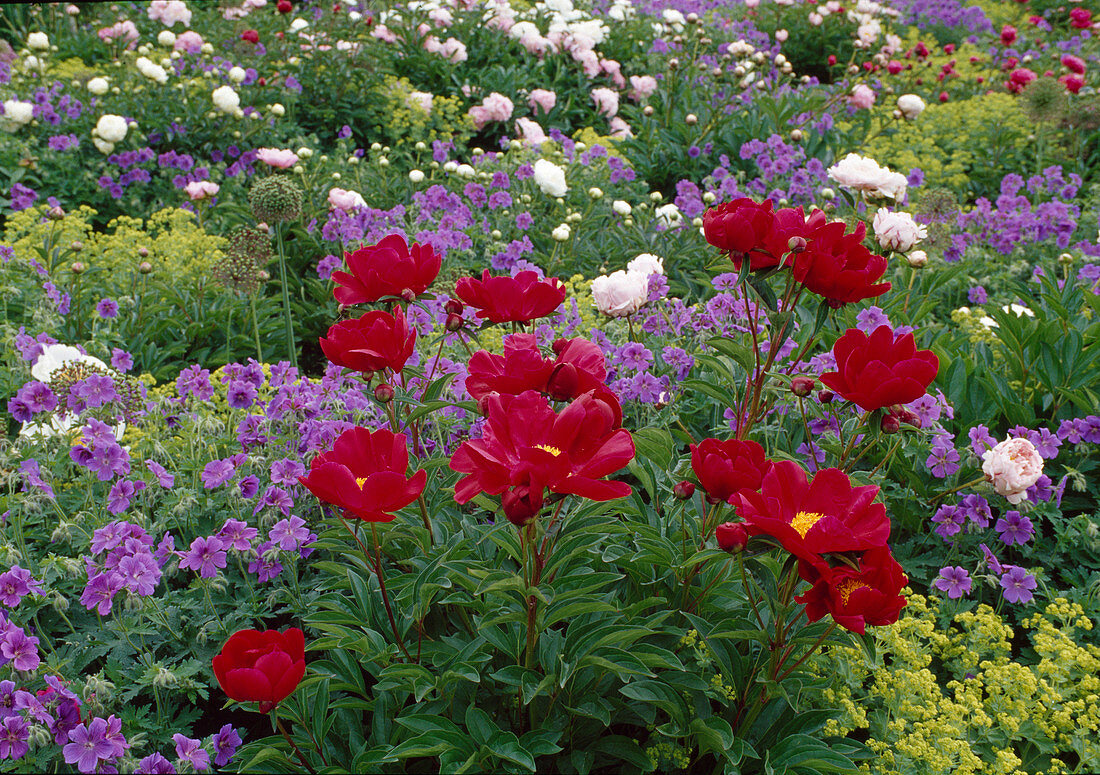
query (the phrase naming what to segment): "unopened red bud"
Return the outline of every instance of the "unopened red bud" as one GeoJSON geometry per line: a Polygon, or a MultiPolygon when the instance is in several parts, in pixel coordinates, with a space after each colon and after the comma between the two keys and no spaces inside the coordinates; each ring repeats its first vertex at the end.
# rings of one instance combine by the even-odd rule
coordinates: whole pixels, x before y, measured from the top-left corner
{"type": "Polygon", "coordinates": [[[833,400],[834,396],[833,392],[828,390],[822,390],[818,392],[818,400],[822,403],[829,403],[833,400]]]}
{"type": "Polygon", "coordinates": [[[81,261],[76,261],[71,264],[70,269],[75,274],[80,274],[84,272],[87,266],[81,261]]]}
{"type": "Polygon", "coordinates": [[[902,409],[896,413],[900,422],[911,426],[918,429],[922,427],[922,420],[917,414],[907,409],[902,409]]]}
{"type": "Polygon", "coordinates": [[[788,247],[791,252],[799,253],[805,250],[807,246],[807,241],[804,237],[796,236],[790,238],[788,242],[788,247]]]}
{"type": "Polygon", "coordinates": [[[401,291],[400,296],[402,299],[408,302],[413,302],[416,298],[416,294],[411,288],[406,288],[401,291]]]}
{"type": "Polygon", "coordinates": [[[381,383],[375,387],[374,392],[375,399],[383,403],[387,403],[394,398],[395,392],[392,386],[386,383],[381,383]]]}
{"type": "Polygon", "coordinates": [[[153,267],[151,263],[147,261],[142,261],[138,267],[138,271],[143,274],[148,274],[153,271],[153,267]]]}
{"type": "Polygon", "coordinates": [[[490,406],[489,399],[493,396],[498,395],[495,393],[491,393],[482,396],[477,402],[478,410],[482,416],[488,416],[490,406]]]}
{"type": "Polygon", "coordinates": [[[519,527],[526,526],[537,516],[543,505],[542,490],[537,493],[532,492],[528,487],[517,487],[502,494],[502,505],[506,518],[511,522],[519,527]]]}
{"type": "Polygon", "coordinates": [[[725,551],[733,553],[739,552],[743,550],[747,544],[748,540],[748,535],[743,523],[736,523],[728,522],[717,526],[715,532],[719,547],[725,551]]]}
{"type": "Polygon", "coordinates": [[[446,330],[452,332],[456,332],[462,329],[464,324],[464,320],[460,314],[451,313],[446,317],[445,326],[446,330]]]}
{"type": "Polygon", "coordinates": [[[137,251],[139,257],[143,258],[147,258],[149,254],[148,248],[143,247],[139,247],[137,251]]]}
{"type": "Polygon", "coordinates": [[[464,306],[462,302],[451,297],[444,305],[444,311],[451,315],[461,315],[464,310],[464,306]]]}
{"type": "Polygon", "coordinates": [[[900,432],[900,422],[897,416],[892,414],[888,414],[882,417],[880,425],[881,431],[885,434],[894,434],[900,432]]]}
{"type": "Polygon", "coordinates": [[[74,240],[70,245],[70,249],[74,252],[79,252],[83,250],[84,244],[78,240],[74,240]]]}
{"type": "Polygon", "coordinates": [[[560,356],[570,342],[571,340],[564,338],[557,338],[552,345],[552,350],[556,355],[560,356]]]}
{"type": "Polygon", "coordinates": [[[795,376],[791,382],[791,392],[800,397],[805,397],[810,395],[816,386],[816,380],[808,376],[795,376]]]}
{"type": "Polygon", "coordinates": [[[673,487],[673,493],[675,497],[681,500],[686,500],[691,498],[695,492],[696,486],[694,483],[685,480],[678,483],[673,487]]]}

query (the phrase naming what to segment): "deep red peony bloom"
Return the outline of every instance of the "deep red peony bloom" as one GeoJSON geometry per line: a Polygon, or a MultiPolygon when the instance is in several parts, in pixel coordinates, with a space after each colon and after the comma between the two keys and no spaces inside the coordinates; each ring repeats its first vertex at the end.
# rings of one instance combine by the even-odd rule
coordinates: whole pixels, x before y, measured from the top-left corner
{"type": "Polygon", "coordinates": [[[504,355],[498,355],[483,351],[476,352],[469,361],[466,389],[474,399],[478,400],[491,393],[517,395],[529,389],[548,394],[553,400],[568,401],[586,392],[603,388],[607,373],[605,358],[598,345],[582,338],[560,339],[553,343],[557,358],[552,361],[541,354],[534,334],[517,333],[504,338],[504,355]]]}
{"type": "Polygon", "coordinates": [[[634,457],[635,451],[630,432],[617,426],[621,411],[593,393],[581,395],[557,414],[546,399],[534,390],[517,395],[490,395],[484,400],[489,408],[482,438],[464,442],[450,460],[451,469],[467,475],[456,484],[455,501],[466,503],[479,493],[501,494],[507,517],[518,524],[524,524],[536,515],[542,503],[544,490],[601,501],[624,497],[632,492],[630,486],[622,482],[604,481],[604,477],[621,469],[634,457]]]}
{"type": "Polygon", "coordinates": [[[253,29],[250,29],[243,32],[240,37],[241,40],[252,44],[259,44],[259,35],[257,30],[253,29]]]}
{"type": "Polygon", "coordinates": [[[1073,8],[1069,13],[1071,27],[1078,29],[1088,29],[1092,24],[1092,12],[1084,8],[1073,8]]]}
{"type": "MultiPolygon", "coordinates": [[[[760,249],[772,230],[775,215],[772,211],[772,199],[759,203],[749,198],[740,198],[708,209],[703,218],[703,228],[706,241],[728,255],[739,270],[744,254],[760,249]]],[[[778,264],[781,256],[776,256],[770,265],[768,255],[750,258],[750,268],[755,271],[766,266],[778,264]]]]}
{"type": "Polygon", "coordinates": [[[274,631],[243,630],[234,633],[223,646],[220,653],[213,657],[212,665],[217,681],[227,696],[239,702],[259,702],[259,712],[267,713],[293,692],[303,677],[305,670],[303,633],[300,629],[290,628],[284,632],[274,631]]]}
{"type": "Polygon", "coordinates": [[[333,293],[337,301],[346,305],[374,302],[384,297],[402,297],[409,301],[425,291],[438,275],[441,267],[441,256],[435,252],[431,245],[414,243],[409,247],[401,235],[389,235],[377,243],[345,254],[345,260],[350,272],[334,271],[331,278],[338,284],[333,293]]]}
{"type": "Polygon", "coordinates": [[[337,323],[329,329],[328,337],[319,339],[320,346],[326,357],[335,364],[360,372],[371,372],[389,369],[394,372],[400,372],[412,354],[418,334],[408,324],[402,309],[398,305],[393,315],[379,310],[371,311],[358,318],[337,323]]]}
{"type": "Polygon", "coordinates": [[[700,484],[711,498],[728,502],[733,495],[743,489],[759,490],[764,476],[772,464],[766,459],[763,447],[755,442],[732,439],[725,441],[709,438],[690,446],[692,468],[700,484]]]}
{"type": "Polygon", "coordinates": [[[832,347],[838,370],[820,375],[822,383],[839,395],[868,411],[890,406],[909,403],[921,397],[938,372],[939,362],[937,356],[929,350],[917,350],[912,333],[897,337],[888,325],[880,325],[869,337],[857,329],[849,329],[832,347]]]}
{"type": "Polygon", "coordinates": [[[292,3],[288,0],[278,0],[276,7],[277,11],[281,14],[287,14],[292,12],[293,8],[292,3]]]}
{"type": "Polygon", "coordinates": [[[763,478],[761,491],[742,490],[730,500],[736,505],[750,535],[766,534],[774,537],[792,554],[811,563],[822,563],[821,555],[830,552],[862,551],[886,544],[891,529],[884,505],[873,501],[879,490],[877,486],[852,486],[848,477],[839,468],[821,469],[810,482],[805,469],[791,461],[775,462],[763,478]]]}
{"type": "Polygon", "coordinates": [[[907,600],[899,593],[909,582],[901,567],[892,556],[888,546],[879,546],[866,551],[860,559],[858,571],[846,565],[833,568],[802,562],[798,563],[800,576],[814,586],[795,600],[805,605],[808,620],[813,623],[829,613],[839,625],[860,634],[864,633],[867,625],[878,626],[896,623],[907,600]]]}
{"type": "Polygon", "coordinates": [[[866,226],[861,222],[851,234],[845,234],[846,225],[840,221],[822,224],[808,233],[806,249],[795,255],[791,264],[794,277],[810,291],[824,297],[832,307],[882,295],[890,289],[890,283],[874,284],[885,273],[888,263],[885,257],[871,253],[863,244],[866,226]]]}
{"type": "Polygon", "coordinates": [[[373,432],[359,426],[344,431],[337,439],[331,451],[319,454],[312,460],[309,473],[298,480],[321,500],[342,508],[346,515],[373,522],[388,522],[395,518],[394,513],[420,497],[426,483],[426,471],[420,469],[411,478],[407,477],[408,457],[406,437],[382,428],[373,432]]]}
{"type": "Polygon", "coordinates": [[[478,310],[477,317],[494,323],[511,322],[525,323],[552,313],[564,302],[566,291],[560,280],[554,277],[542,282],[535,271],[521,271],[514,277],[491,277],[488,269],[484,271],[481,279],[466,277],[459,279],[456,284],[456,294],[462,301],[478,310]]]}

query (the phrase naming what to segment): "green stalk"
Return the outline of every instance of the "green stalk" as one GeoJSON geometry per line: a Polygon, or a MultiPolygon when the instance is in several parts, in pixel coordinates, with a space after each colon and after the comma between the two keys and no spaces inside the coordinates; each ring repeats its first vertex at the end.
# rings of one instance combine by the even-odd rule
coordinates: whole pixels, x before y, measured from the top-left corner
{"type": "Polygon", "coordinates": [[[255,294],[250,294],[249,298],[251,310],[254,336],[256,349],[256,358],[259,363],[263,363],[262,351],[259,333],[255,298],[255,294]]]}
{"type": "Polygon", "coordinates": [[[281,227],[277,225],[275,228],[277,249],[279,260],[280,277],[282,288],[282,293],[286,339],[289,361],[293,367],[297,367],[296,346],[294,336],[286,269],[286,261],[283,243],[281,227]]]}

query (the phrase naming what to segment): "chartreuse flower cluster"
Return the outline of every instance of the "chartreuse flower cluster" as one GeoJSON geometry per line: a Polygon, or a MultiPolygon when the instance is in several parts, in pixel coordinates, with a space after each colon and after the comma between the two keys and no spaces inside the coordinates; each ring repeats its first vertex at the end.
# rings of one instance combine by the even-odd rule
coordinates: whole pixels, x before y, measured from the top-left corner
{"type": "Polygon", "coordinates": [[[1079,641],[1093,626],[1080,605],[1060,597],[1023,622],[1024,636],[1030,645],[1022,656],[1012,643],[1018,634],[987,605],[958,613],[946,631],[937,625],[944,602],[935,596],[910,595],[907,613],[894,627],[880,630],[876,657],[870,661],[862,650],[850,647],[830,647],[814,669],[839,676],[839,688],[825,692],[826,700],[841,708],[841,716],[826,723],[825,735],[844,735],[861,728],[869,732],[868,744],[878,757],[862,765],[860,771],[877,775],[929,775],[936,773],[1033,775],[1095,770],[1100,762],[1100,647],[1079,641]],[[1079,761],[1079,770],[1068,765],[1079,761]]]}

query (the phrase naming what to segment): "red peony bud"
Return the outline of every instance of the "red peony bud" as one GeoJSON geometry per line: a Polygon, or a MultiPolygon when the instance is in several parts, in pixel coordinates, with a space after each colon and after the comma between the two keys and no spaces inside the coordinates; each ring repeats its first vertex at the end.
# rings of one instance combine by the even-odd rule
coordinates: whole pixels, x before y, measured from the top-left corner
{"type": "Polygon", "coordinates": [[[816,386],[816,381],[813,377],[805,376],[795,376],[791,382],[791,392],[800,397],[804,397],[809,396],[816,386]]]}
{"type": "Polygon", "coordinates": [[[520,527],[527,525],[537,516],[543,505],[543,492],[541,488],[536,491],[525,485],[520,485],[502,494],[502,504],[505,515],[509,521],[520,527]]]}
{"type": "Polygon", "coordinates": [[[675,497],[681,500],[686,500],[691,498],[695,492],[696,486],[694,483],[685,480],[678,483],[673,487],[673,493],[675,497]]]}
{"type": "Polygon", "coordinates": [[[733,553],[739,552],[743,550],[747,544],[748,536],[746,529],[742,523],[736,523],[728,522],[717,526],[715,532],[719,547],[725,551],[733,553]]]}
{"type": "Polygon", "coordinates": [[[454,315],[461,315],[464,310],[464,306],[461,301],[451,298],[444,304],[444,311],[449,314],[454,315]]]}
{"type": "Polygon", "coordinates": [[[257,44],[259,41],[259,34],[257,30],[253,29],[250,29],[243,32],[240,37],[241,40],[252,44],[257,44]]]}
{"type": "Polygon", "coordinates": [[[395,392],[392,386],[387,383],[381,383],[374,388],[374,398],[380,402],[385,403],[394,400],[395,392]]]}
{"type": "Polygon", "coordinates": [[[288,0],[279,0],[276,6],[277,11],[281,14],[287,14],[292,12],[293,8],[292,3],[288,0]]]}
{"type": "Polygon", "coordinates": [[[893,414],[887,414],[882,417],[880,425],[881,433],[888,434],[894,434],[900,432],[900,422],[898,417],[893,414]]]}
{"type": "Polygon", "coordinates": [[[456,332],[462,329],[465,321],[460,314],[451,313],[446,317],[445,326],[446,330],[452,332],[456,332]]]}
{"type": "Polygon", "coordinates": [[[833,392],[829,390],[822,390],[818,392],[818,400],[822,403],[829,403],[833,400],[834,396],[833,392]]]}

